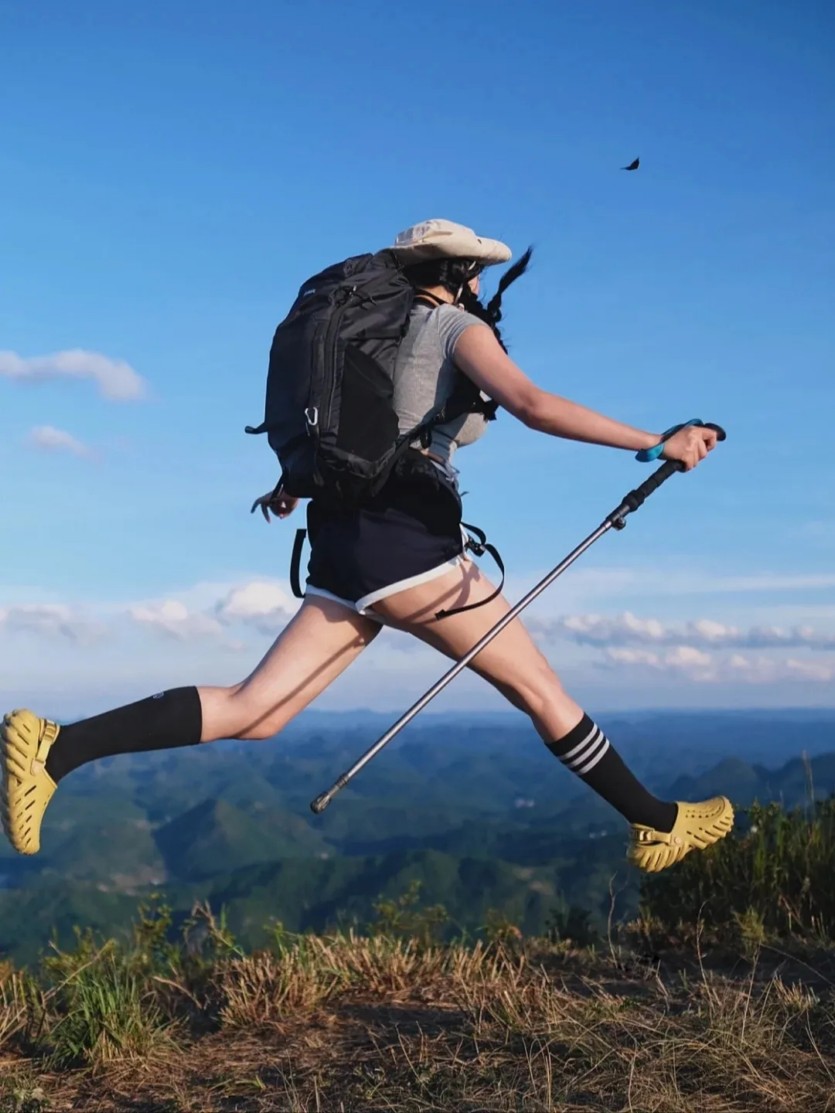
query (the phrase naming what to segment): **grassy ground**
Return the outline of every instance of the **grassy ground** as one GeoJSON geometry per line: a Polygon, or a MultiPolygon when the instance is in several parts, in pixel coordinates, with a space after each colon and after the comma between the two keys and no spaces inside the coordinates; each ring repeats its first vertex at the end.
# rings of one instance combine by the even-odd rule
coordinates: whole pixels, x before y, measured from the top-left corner
{"type": "MultiPolygon", "coordinates": [[[[377,905],[377,920],[371,933],[292,937],[276,925],[269,948],[245,955],[208,909],[198,907],[175,942],[168,909],[142,907],[131,941],[123,945],[80,933],[72,951],[51,953],[34,971],[0,967],[0,1113],[45,1113],[52,1110],[125,1111],[132,1113],[406,1111],[621,1113],[835,1113],[835,800],[793,813],[753,807],[736,835],[644,885],[642,919],[583,949],[568,940],[527,939],[496,913],[485,926],[486,940],[440,944],[446,915],[441,907],[423,907],[416,890],[377,905]]],[[[566,915],[559,934],[590,939],[587,917],[566,915]]]]}
{"type": "Polygon", "coordinates": [[[732,962],[726,953],[655,949],[647,956],[646,938],[596,951],[507,935],[489,944],[445,946],[384,936],[276,937],[275,947],[256,955],[240,955],[216,924],[206,918],[200,947],[155,948],[153,939],[127,953],[83,939],[73,954],[58,956],[37,976],[6,971],[0,996],[0,1110],[18,1113],[65,1109],[173,1113],[189,1111],[346,1110],[422,1111],[621,1110],[699,1113],[835,1110],[835,951],[791,957],[762,947],[749,959],[732,962]]]}

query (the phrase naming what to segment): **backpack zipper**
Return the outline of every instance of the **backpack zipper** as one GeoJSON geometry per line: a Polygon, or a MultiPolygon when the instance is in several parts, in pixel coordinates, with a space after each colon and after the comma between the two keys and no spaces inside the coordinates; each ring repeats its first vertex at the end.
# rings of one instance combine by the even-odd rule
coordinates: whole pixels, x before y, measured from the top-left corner
{"type": "MultiPolygon", "coordinates": [[[[348,287],[344,286],[338,288],[334,295],[334,300],[341,296],[341,300],[337,302],[336,307],[330,318],[324,335],[323,342],[325,354],[324,369],[325,380],[330,380],[330,387],[325,407],[321,410],[316,407],[310,407],[304,412],[307,420],[307,412],[314,411],[317,422],[308,422],[308,429],[315,427],[321,414],[323,414],[325,423],[329,425],[332,419],[332,413],[335,396],[335,378],[333,372],[334,353],[332,349],[331,340],[340,323],[346,307],[356,289],[356,285],[348,287]]],[[[318,432],[315,437],[317,447],[319,442],[318,432]]]]}

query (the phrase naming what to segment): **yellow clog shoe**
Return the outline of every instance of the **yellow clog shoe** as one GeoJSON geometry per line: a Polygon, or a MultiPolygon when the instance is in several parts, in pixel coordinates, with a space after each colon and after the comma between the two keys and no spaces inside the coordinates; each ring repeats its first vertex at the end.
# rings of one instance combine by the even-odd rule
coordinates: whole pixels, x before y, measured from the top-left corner
{"type": "Polygon", "coordinates": [[[672,830],[668,833],[658,831],[653,828],[638,824],[632,824],[632,838],[628,853],[628,861],[647,872],[658,872],[678,862],[694,849],[704,849],[727,835],[733,827],[734,813],[732,805],[726,797],[721,796],[697,803],[677,802],[678,814],[672,830]]]}
{"type": "Polygon", "coordinates": [[[43,816],[56,788],[56,784],[48,774],[45,765],[48,754],[60,731],[58,724],[38,717],[32,711],[21,709],[5,715],[0,730],[0,768],[2,772],[2,786],[0,790],[0,816],[3,828],[12,845],[21,854],[34,855],[40,850],[40,832],[43,816]]]}

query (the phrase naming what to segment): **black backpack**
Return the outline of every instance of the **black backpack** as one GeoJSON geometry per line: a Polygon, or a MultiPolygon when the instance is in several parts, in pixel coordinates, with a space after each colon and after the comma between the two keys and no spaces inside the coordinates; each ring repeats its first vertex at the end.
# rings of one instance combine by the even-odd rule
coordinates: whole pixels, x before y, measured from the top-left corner
{"type": "Polygon", "coordinates": [[[483,412],[488,419],[495,416],[496,403],[484,401],[477,387],[461,373],[452,397],[414,428],[400,435],[393,400],[395,364],[416,294],[393,253],[386,250],[373,254],[362,254],[333,265],[304,282],[285,320],[277,327],[270,350],[264,422],[256,428],[246,426],[246,433],[266,434],[282,468],[280,484],[290,495],[334,501],[342,505],[357,505],[381,489],[402,452],[418,438],[426,446],[431,428],[468,412],[483,412]]]}

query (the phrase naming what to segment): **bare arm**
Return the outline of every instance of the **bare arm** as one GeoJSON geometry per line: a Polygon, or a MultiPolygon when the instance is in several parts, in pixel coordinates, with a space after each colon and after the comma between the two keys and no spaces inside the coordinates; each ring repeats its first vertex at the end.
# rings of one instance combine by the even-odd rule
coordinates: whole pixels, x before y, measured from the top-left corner
{"type": "Polygon", "coordinates": [[[660,434],[644,431],[612,419],[579,404],[537,387],[505,353],[488,327],[473,326],[462,333],[456,344],[454,354],[456,364],[481,389],[515,417],[531,428],[558,437],[636,451],[654,446],[660,439],[660,434]]]}
{"type": "MultiPolygon", "coordinates": [[[[455,363],[479,388],[526,425],[541,432],[567,439],[637,451],[652,447],[661,440],[661,434],[644,431],[612,419],[581,405],[537,387],[505,353],[488,327],[472,325],[461,334],[454,349],[455,363]]],[[[664,444],[662,457],[681,461],[687,470],[697,465],[717,443],[716,431],[705,427],[689,426],[672,435],[664,444]]]]}

